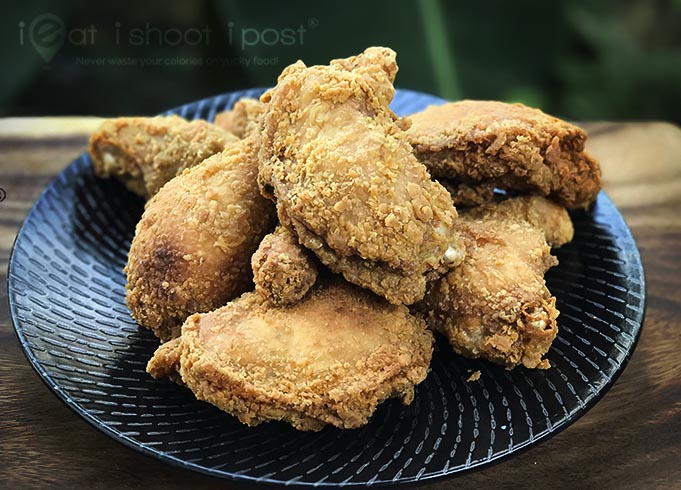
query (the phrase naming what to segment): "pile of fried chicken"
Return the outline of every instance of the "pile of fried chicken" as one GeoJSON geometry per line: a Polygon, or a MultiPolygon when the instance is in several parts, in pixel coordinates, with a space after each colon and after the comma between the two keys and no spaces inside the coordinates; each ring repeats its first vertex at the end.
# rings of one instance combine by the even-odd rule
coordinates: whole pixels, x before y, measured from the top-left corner
{"type": "Polygon", "coordinates": [[[122,179],[128,189],[149,199],[131,245],[127,266],[127,303],[135,320],[163,341],[147,366],[153,377],[168,377],[248,425],[280,419],[301,430],[318,430],[329,424],[343,429],[365,425],[379,403],[393,396],[409,405],[416,385],[426,379],[432,354],[434,331],[446,336],[457,354],[496,362],[506,367],[549,368],[545,355],[557,333],[557,303],[545,285],[544,273],[557,263],[550,250],[571,241],[574,232],[566,208],[586,208],[596,197],[601,185],[598,164],[584,152],[585,133],[576,127],[524,105],[487,101],[464,101],[432,107],[402,119],[389,110],[397,67],[393,50],[374,46],[356,56],[309,68],[300,60],[283,70],[276,85],[258,100],[243,99],[211,122],[170,117],[108,119],[91,137],[90,153],[97,176],[122,179]]]}

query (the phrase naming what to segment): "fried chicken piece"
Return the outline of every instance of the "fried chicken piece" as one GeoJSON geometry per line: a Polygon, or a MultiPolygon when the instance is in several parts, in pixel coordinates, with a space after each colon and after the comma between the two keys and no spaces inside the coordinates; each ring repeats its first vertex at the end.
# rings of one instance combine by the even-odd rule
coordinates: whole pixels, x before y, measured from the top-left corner
{"type": "Polygon", "coordinates": [[[214,124],[231,133],[243,139],[255,131],[259,131],[263,113],[265,112],[266,105],[256,99],[248,98],[244,98],[237,101],[231,110],[218,113],[215,117],[214,124]]]}
{"type": "Polygon", "coordinates": [[[128,282],[126,300],[134,318],[141,325],[150,329],[164,341],[179,335],[181,325],[188,316],[196,312],[206,312],[223,305],[228,301],[251,287],[250,259],[262,239],[273,225],[275,210],[271,203],[260,195],[257,184],[257,142],[252,138],[242,140],[173,179],[148,202],[133,239],[126,268],[128,282]]]}
{"type": "Polygon", "coordinates": [[[318,271],[314,260],[310,255],[309,251],[299,245],[296,237],[282,226],[278,226],[275,231],[264,238],[251,260],[255,286],[255,291],[273,305],[288,305],[293,304],[301,300],[314,284],[317,279],[318,271]]]}
{"type": "Polygon", "coordinates": [[[426,378],[432,352],[432,336],[421,319],[411,315],[405,306],[390,304],[378,296],[349,284],[336,277],[327,282],[320,282],[302,302],[283,308],[272,307],[261,295],[251,292],[210,313],[193,315],[183,324],[181,337],[160,346],[148,364],[147,371],[156,378],[179,373],[182,383],[192,390],[198,399],[206,401],[239,418],[242,423],[253,426],[269,420],[283,420],[300,430],[321,430],[327,423],[343,429],[365,425],[379,403],[396,396],[405,404],[410,404],[414,396],[414,387],[426,378]]]}
{"type": "Polygon", "coordinates": [[[528,368],[549,368],[549,361],[541,359],[548,351],[557,332],[555,299],[546,287],[543,274],[558,262],[551,254],[549,244],[559,246],[571,240],[573,235],[572,223],[565,209],[543,197],[528,196],[509,199],[498,204],[489,204],[461,213],[457,224],[466,246],[466,256],[462,264],[451,270],[439,280],[429,284],[425,299],[416,307],[425,313],[430,327],[446,335],[456,352],[470,358],[484,358],[503,365],[510,369],[520,364],[528,368]]]}
{"type": "Polygon", "coordinates": [[[491,199],[493,188],[533,193],[545,196],[568,208],[584,208],[595,199],[601,187],[601,178],[599,164],[584,151],[586,133],[580,128],[520,104],[509,104],[493,101],[464,101],[431,107],[410,117],[412,124],[406,133],[418,159],[427,166],[435,178],[451,179],[455,204],[476,205],[491,199]]]}
{"type": "Polygon", "coordinates": [[[126,117],[106,120],[91,136],[89,146],[89,153],[94,165],[95,174],[101,177],[115,176],[124,183],[129,190],[148,199],[157,193],[163,185],[185,169],[193,167],[209,157],[224,150],[228,145],[238,140],[234,135],[203,120],[188,121],[178,116],[141,117],[126,117]]]}
{"type": "Polygon", "coordinates": [[[275,200],[280,222],[296,234],[300,243],[314,252],[322,263],[351,282],[372,290],[395,304],[411,304],[423,297],[427,274],[443,270],[461,261],[462,255],[454,231],[455,210],[450,197],[443,187],[430,180],[427,170],[415,158],[398,121],[388,106],[394,94],[393,82],[397,69],[394,52],[386,48],[370,48],[358,56],[332,61],[329,66],[307,67],[300,61],[286,68],[279,78],[277,86],[261,97],[268,105],[264,118],[263,142],[260,155],[259,181],[263,194],[275,200]]]}

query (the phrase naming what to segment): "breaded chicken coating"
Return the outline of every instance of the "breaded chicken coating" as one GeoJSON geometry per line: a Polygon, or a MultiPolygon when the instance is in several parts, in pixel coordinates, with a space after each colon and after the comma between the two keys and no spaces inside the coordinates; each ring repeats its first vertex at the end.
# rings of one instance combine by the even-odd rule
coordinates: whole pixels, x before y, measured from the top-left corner
{"type": "Polygon", "coordinates": [[[257,142],[253,139],[242,140],[173,179],[147,203],[143,216],[137,226],[125,270],[128,279],[126,300],[134,318],[141,325],[150,329],[164,341],[179,335],[180,327],[189,314],[213,310],[252,287],[250,260],[263,237],[272,229],[275,211],[271,203],[260,195],[256,181],[257,167],[257,142]]]}
{"type": "Polygon", "coordinates": [[[416,307],[425,314],[430,327],[446,335],[456,352],[470,358],[484,358],[512,369],[519,364],[529,368],[549,368],[549,361],[542,358],[548,351],[557,333],[556,319],[559,313],[555,306],[555,299],[546,287],[544,275],[549,268],[557,265],[557,260],[550,253],[549,243],[557,247],[572,240],[573,228],[566,210],[540,196],[512,198],[497,204],[489,204],[461,213],[457,225],[466,246],[466,256],[463,263],[429,285],[426,297],[416,307]]]}
{"type": "Polygon", "coordinates": [[[260,126],[263,115],[265,111],[265,104],[256,99],[248,98],[244,98],[237,101],[231,110],[218,113],[215,117],[214,124],[231,133],[240,138],[244,138],[255,132],[260,131],[260,126]]]}
{"type": "Polygon", "coordinates": [[[425,167],[417,161],[395,116],[388,106],[394,95],[393,81],[397,70],[394,51],[386,48],[370,48],[358,56],[333,61],[327,66],[307,67],[300,61],[286,68],[279,78],[277,86],[261,97],[268,105],[264,118],[263,142],[260,155],[259,181],[263,194],[276,201],[280,222],[295,234],[302,245],[313,251],[322,263],[351,282],[371,290],[395,304],[412,304],[423,297],[427,275],[442,272],[462,259],[461,248],[454,231],[456,212],[449,195],[442,186],[431,180],[425,167]]]}
{"type": "Polygon", "coordinates": [[[148,199],[157,193],[163,185],[184,170],[193,167],[212,155],[220,152],[238,139],[233,135],[214,125],[202,120],[187,121],[177,115],[152,117],[126,117],[106,120],[90,137],[89,153],[93,162],[96,175],[100,177],[115,177],[122,181],[129,190],[148,199]]]}
{"type": "Polygon", "coordinates": [[[598,163],[583,150],[587,134],[580,128],[522,104],[509,104],[501,102],[466,100],[432,107],[409,117],[412,124],[406,133],[418,159],[427,166],[433,177],[447,179],[456,204],[475,205],[491,200],[494,188],[542,195],[568,208],[585,208],[595,199],[601,187],[601,175],[598,163]]]}
{"type": "Polygon", "coordinates": [[[432,336],[421,319],[411,315],[405,306],[390,304],[378,296],[335,277],[328,282],[321,281],[301,302],[289,307],[274,308],[259,294],[251,292],[210,313],[192,315],[184,324],[179,338],[161,345],[148,364],[147,371],[155,377],[173,377],[192,390],[198,399],[206,401],[237,417],[242,423],[253,426],[269,420],[283,420],[300,430],[320,430],[327,424],[342,428],[355,428],[366,424],[379,403],[396,396],[406,405],[414,399],[414,387],[426,378],[432,354],[432,336]]]}
{"type": "Polygon", "coordinates": [[[278,226],[275,231],[264,238],[251,260],[255,286],[255,291],[274,305],[289,305],[300,301],[314,284],[317,279],[318,272],[316,263],[310,252],[298,244],[297,237],[282,226],[278,226]]]}

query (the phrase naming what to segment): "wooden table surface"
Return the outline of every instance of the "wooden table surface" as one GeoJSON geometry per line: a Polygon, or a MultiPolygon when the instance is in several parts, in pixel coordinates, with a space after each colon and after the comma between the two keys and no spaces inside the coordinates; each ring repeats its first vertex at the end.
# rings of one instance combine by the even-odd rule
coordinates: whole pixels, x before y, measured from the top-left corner
{"type": "MultiPolygon", "coordinates": [[[[616,384],[600,402],[575,424],[546,442],[504,462],[476,472],[418,486],[423,489],[590,488],[681,488],[681,287],[681,129],[665,123],[585,123],[590,135],[588,148],[601,162],[606,190],[622,212],[637,241],[641,253],[647,280],[647,310],[641,339],[632,360],[616,384]]],[[[98,122],[93,118],[43,118],[35,119],[0,119],[0,189],[0,269],[0,483],[1,488],[166,488],[255,488],[219,480],[170,466],[126,448],[89,425],[57,399],[28,364],[11,325],[7,304],[6,275],[9,252],[22,220],[47,183],[86,147],[87,135],[98,122]]]]}

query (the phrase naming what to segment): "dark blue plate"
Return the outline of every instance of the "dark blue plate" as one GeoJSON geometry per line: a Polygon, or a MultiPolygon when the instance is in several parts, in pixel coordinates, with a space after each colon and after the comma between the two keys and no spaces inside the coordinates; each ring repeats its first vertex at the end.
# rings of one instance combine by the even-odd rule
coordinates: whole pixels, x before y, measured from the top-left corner
{"type": "MultiPolygon", "coordinates": [[[[318,433],[301,433],[282,423],[268,423],[251,429],[210,405],[196,400],[191,392],[164,380],[155,380],[145,373],[145,365],[159,343],[149,331],[137,327],[125,304],[125,278],[123,270],[135,225],[142,214],[143,202],[129,193],[117,181],[95,179],[88,157],[84,154],[57,176],[31,210],[15,242],[9,268],[8,291],[13,323],[28,359],[44,381],[71,408],[97,428],[123,444],[174,465],[229,479],[304,486],[346,484],[359,485],[413,482],[446,476],[487,465],[550,437],[583,415],[611,387],[629,359],[641,331],[645,296],[643,270],[636,245],[620,214],[603,192],[589,212],[574,212],[575,240],[557,252],[561,264],[549,272],[547,279],[561,311],[558,336],[548,355],[553,368],[544,372],[519,368],[510,372],[486,362],[466,360],[454,354],[447,344],[439,339],[428,379],[418,389],[414,402],[406,408],[394,401],[383,404],[364,428],[344,431],[329,427],[318,433]],[[466,382],[472,370],[483,373],[477,382],[466,382]]],[[[258,96],[263,90],[252,90],[213,97],[169,111],[190,118],[211,118],[243,96],[258,96]]],[[[398,91],[392,106],[399,115],[417,111],[442,99],[409,91],[398,91]]]]}

